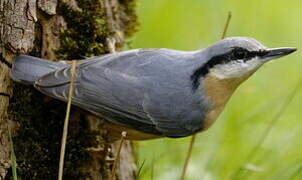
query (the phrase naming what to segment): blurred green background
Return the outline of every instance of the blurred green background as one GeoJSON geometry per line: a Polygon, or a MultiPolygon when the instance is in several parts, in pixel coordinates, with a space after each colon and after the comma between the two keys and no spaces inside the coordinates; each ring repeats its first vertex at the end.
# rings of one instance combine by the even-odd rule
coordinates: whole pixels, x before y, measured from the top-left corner
{"type": "MultiPolygon", "coordinates": [[[[296,87],[302,80],[302,65],[301,52],[298,51],[292,55],[269,63],[264,66],[247,81],[239,87],[215,124],[208,131],[198,134],[186,178],[187,179],[203,179],[207,180],[230,179],[302,179],[302,88],[299,88],[291,102],[291,96],[296,87]],[[260,141],[264,142],[255,150],[260,141]]],[[[231,11],[233,16],[226,36],[249,36],[255,38],[269,47],[292,46],[300,48],[302,43],[302,25],[301,21],[302,13],[302,0],[260,0],[246,1],[230,0],[226,1],[218,0],[138,0],[138,12],[141,25],[140,30],[133,39],[132,48],[153,48],[160,47],[184,50],[195,50],[209,45],[220,39],[226,19],[228,11],[231,11]]],[[[179,179],[187,150],[190,138],[172,139],[161,139],[138,142],[137,151],[139,155],[138,166],[142,167],[140,174],[140,179],[157,179],[162,180],[179,179]]]]}

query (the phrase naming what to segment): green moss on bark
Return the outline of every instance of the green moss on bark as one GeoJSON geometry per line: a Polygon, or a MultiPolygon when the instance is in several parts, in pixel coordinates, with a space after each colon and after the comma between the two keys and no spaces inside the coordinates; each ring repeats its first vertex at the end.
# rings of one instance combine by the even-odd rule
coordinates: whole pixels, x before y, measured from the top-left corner
{"type": "MultiPolygon", "coordinates": [[[[60,35],[61,48],[57,50],[57,54],[60,59],[83,59],[83,55],[87,57],[100,55],[110,52],[107,46],[106,39],[117,32],[111,32],[110,28],[108,28],[108,24],[104,4],[99,0],[78,0],[78,8],[72,7],[68,4],[61,1],[60,0],[57,9],[59,14],[64,17],[67,24],[67,28],[63,30],[60,35]]],[[[119,0],[118,10],[112,13],[118,13],[118,17],[120,17],[119,25],[120,29],[117,31],[122,31],[125,35],[125,37],[129,37],[135,33],[138,30],[139,24],[137,20],[137,16],[135,11],[136,5],[136,0],[119,0]]],[[[119,47],[125,44],[118,44],[119,47]]],[[[113,17],[117,16],[114,14],[113,17]]]]}
{"type": "MultiPolygon", "coordinates": [[[[48,98],[30,86],[15,84],[13,90],[13,96],[10,100],[9,114],[11,119],[16,121],[20,126],[18,133],[14,138],[14,145],[17,159],[18,169],[18,175],[23,179],[56,179],[57,177],[61,140],[66,107],[66,103],[48,98]]],[[[57,11],[59,15],[63,16],[67,24],[67,29],[62,29],[60,36],[61,47],[56,51],[59,59],[82,59],[82,56],[95,56],[108,53],[108,48],[106,42],[106,38],[113,34],[109,29],[107,23],[107,18],[104,9],[100,0],[78,0],[78,6],[81,10],[81,12],[61,1],[58,2],[57,11]]],[[[80,113],[75,113],[73,107],[73,114],[79,117],[70,121],[65,160],[64,179],[90,179],[87,174],[83,174],[79,168],[84,164],[89,161],[91,157],[87,151],[87,147],[95,147],[104,141],[99,134],[89,131],[87,127],[87,122],[80,113]]],[[[119,0],[120,5],[118,10],[113,13],[120,13],[123,31],[127,38],[136,31],[138,26],[137,19],[135,12],[135,0],[119,0]]],[[[35,48],[30,54],[34,56],[40,56],[41,52],[41,29],[40,25],[36,23],[36,35],[35,48]]],[[[7,178],[12,178],[10,173],[7,178]]]]}
{"type": "Polygon", "coordinates": [[[120,9],[119,13],[124,14],[126,14],[126,16],[121,16],[122,19],[121,19],[125,29],[124,28],[125,37],[127,38],[131,36],[136,32],[138,31],[139,27],[138,18],[135,10],[136,10],[137,1],[135,0],[119,0],[120,5],[120,9]]]}
{"type": "MultiPolygon", "coordinates": [[[[22,85],[14,85],[14,95],[11,100],[10,107],[10,117],[15,121],[21,125],[17,135],[14,139],[14,144],[17,160],[19,176],[23,179],[56,179],[57,175],[62,131],[66,108],[66,104],[60,101],[48,98],[30,87],[22,85]]],[[[64,170],[65,174],[65,179],[77,179],[86,177],[86,175],[81,173],[78,169],[79,167],[89,160],[89,155],[86,150],[87,147],[95,146],[98,141],[97,136],[86,129],[87,125],[84,117],[79,117],[75,120],[70,122],[67,144],[64,170]]]]}
{"type": "Polygon", "coordinates": [[[63,16],[67,24],[67,28],[63,30],[60,35],[61,44],[61,48],[57,51],[60,58],[67,59],[82,59],[81,55],[82,56],[91,56],[100,55],[108,52],[106,48],[106,38],[108,37],[109,33],[106,20],[106,15],[102,6],[99,0],[78,0],[78,5],[81,10],[80,11],[73,7],[61,1],[59,1],[58,8],[58,13],[63,16]]]}
{"type": "Polygon", "coordinates": [[[50,104],[43,102],[44,96],[33,89],[29,87],[21,85],[14,85],[14,95],[11,100],[10,107],[9,106],[11,118],[21,125],[17,135],[14,139],[14,144],[17,160],[19,176],[23,179],[35,179],[56,178],[52,174],[57,171],[57,168],[54,164],[58,161],[57,155],[59,151],[58,141],[59,139],[59,129],[61,129],[64,109],[63,104],[59,102],[55,102],[50,104]],[[48,112],[52,109],[52,113],[48,112]]]}

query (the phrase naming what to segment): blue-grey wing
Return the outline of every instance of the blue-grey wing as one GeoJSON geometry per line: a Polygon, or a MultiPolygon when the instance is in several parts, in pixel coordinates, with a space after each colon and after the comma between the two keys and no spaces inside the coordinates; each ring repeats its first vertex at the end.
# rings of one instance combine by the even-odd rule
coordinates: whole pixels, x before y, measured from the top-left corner
{"type": "MultiPolygon", "coordinates": [[[[192,93],[189,80],[184,78],[187,73],[183,71],[186,74],[175,73],[164,66],[172,67],[175,66],[175,61],[171,57],[156,50],[142,51],[137,50],[94,58],[80,63],[77,65],[77,77],[75,83],[75,90],[73,98],[73,103],[78,106],[91,112],[104,117],[111,121],[143,131],[147,133],[157,134],[161,134],[172,137],[181,137],[190,135],[202,129],[202,122],[204,115],[200,101],[200,95],[192,93]]],[[[44,76],[37,81],[36,86],[39,90],[50,96],[66,101],[68,92],[69,85],[70,67],[66,67],[44,76]]]]}

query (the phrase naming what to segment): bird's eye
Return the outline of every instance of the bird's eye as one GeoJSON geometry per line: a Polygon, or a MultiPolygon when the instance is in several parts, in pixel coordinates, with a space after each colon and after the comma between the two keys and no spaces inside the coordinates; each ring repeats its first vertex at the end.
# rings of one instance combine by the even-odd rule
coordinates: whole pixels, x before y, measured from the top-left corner
{"type": "Polygon", "coordinates": [[[235,59],[243,59],[247,57],[248,52],[246,50],[242,49],[236,49],[233,51],[233,55],[235,59]]]}

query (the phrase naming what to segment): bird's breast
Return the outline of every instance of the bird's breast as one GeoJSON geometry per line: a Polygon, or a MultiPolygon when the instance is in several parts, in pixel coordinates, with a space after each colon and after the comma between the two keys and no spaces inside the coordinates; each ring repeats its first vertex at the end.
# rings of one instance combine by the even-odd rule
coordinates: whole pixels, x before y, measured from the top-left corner
{"type": "Polygon", "coordinates": [[[220,79],[216,77],[210,73],[203,79],[201,83],[201,87],[205,95],[206,99],[210,105],[206,113],[206,117],[204,123],[204,128],[206,129],[210,127],[215,121],[223,110],[225,106],[229,99],[240,83],[241,81],[238,79],[220,79]]]}

